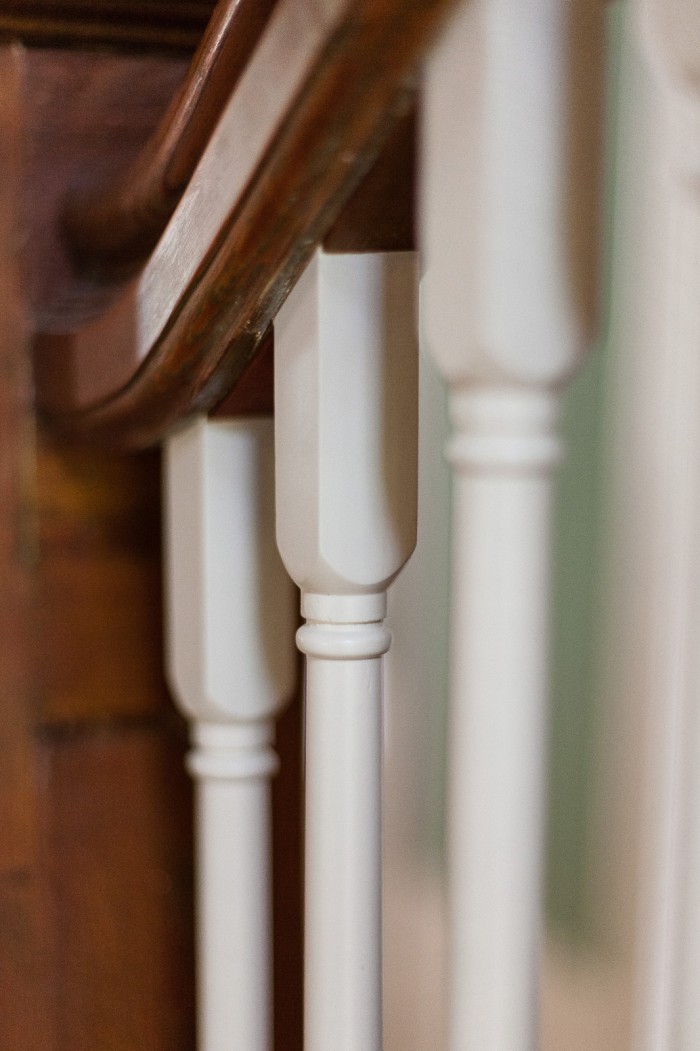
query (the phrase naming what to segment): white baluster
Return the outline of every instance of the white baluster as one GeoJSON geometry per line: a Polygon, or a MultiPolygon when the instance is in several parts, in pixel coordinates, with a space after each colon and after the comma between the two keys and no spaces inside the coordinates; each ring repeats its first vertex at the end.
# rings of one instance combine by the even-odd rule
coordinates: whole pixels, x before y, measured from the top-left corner
{"type": "Polygon", "coordinates": [[[417,364],[414,299],[415,269],[413,255],[328,255],[318,251],[277,318],[275,381],[278,542],[286,567],[302,589],[302,612],[308,621],[296,638],[307,656],[306,737],[305,1051],[379,1051],[382,1045],[381,978],[381,815],[382,657],[391,639],[383,624],[387,587],[409,556],[415,543],[417,364]]]}
{"type": "Polygon", "coordinates": [[[449,1044],[451,1051],[533,1051],[536,1046],[548,651],[550,512],[552,477],[561,452],[557,435],[558,389],[577,363],[585,338],[574,279],[582,262],[567,239],[567,13],[571,5],[561,0],[474,0],[459,7],[428,65],[424,104],[422,235],[425,273],[421,300],[428,345],[449,385],[453,437],[447,449],[454,471],[453,559],[448,837],[450,953],[449,1044]]]}
{"type": "Polygon", "coordinates": [[[193,748],[187,762],[196,782],[198,1045],[199,1051],[272,1051],[270,852],[270,779],[278,766],[274,747],[274,719],[295,688],[294,589],[278,557],[274,536],[273,427],[272,420],[198,421],[166,442],[166,528],[167,656],[169,678],[178,704],[192,723],[193,748]]]}
{"type": "Polygon", "coordinates": [[[700,556],[700,357],[700,6],[686,0],[639,0],[633,7],[633,38],[646,59],[650,101],[644,133],[649,142],[648,163],[643,171],[646,235],[643,245],[638,309],[643,343],[634,353],[645,361],[650,392],[638,433],[647,443],[646,495],[650,508],[646,556],[649,562],[647,637],[640,644],[649,648],[645,687],[649,695],[649,770],[644,885],[640,917],[642,954],[637,1048],[641,1051],[692,1051],[700,1045],[700,776],[700,697],[698,571],[700,556]]]}

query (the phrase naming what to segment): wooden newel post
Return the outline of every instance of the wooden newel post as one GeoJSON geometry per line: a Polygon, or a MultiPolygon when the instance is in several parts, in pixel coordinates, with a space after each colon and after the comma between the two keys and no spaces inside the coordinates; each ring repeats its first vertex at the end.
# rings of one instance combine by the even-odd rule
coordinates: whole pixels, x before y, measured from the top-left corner
{"type": "Polygon", "coordinates": [[[295,689],[294,588],[278,557],[274,536],[273,427],[271,420],[213,421],[199,420],[166,442],[165,480],[167,667],[176,702],[191,723],[193,747],[187,762],[196,784],[198,1051],[272,1051],[270,782],[278,763],[274,747],[274,719],[295,689]]]}
{"type": "Polygon", "coordinates": [[[416,528],[417,356],[415,321],[415,262],[412,254],[329,255],[318,251],[284,306],[275,325],[276,458],[278,542],[285,565],[302,590],[302,612],[307,621],[296,638],[307,657],[306,735],[305,1048],[310,1051],[380,1051],[382,1045],[381,978],[381,832],[382,656],[391,642],[385,625],[386,589],[414,549],[416,528]]]}
{"type": "Polygon", "coordinates": [[[567,222],[567,15],[571,5],[561,0],[478,0],[460,6],[427,66],[424,106],[422,229],[424,329],[429,348],[448,384],[453,435],[446,451],[453,468],[453,551],[448,813],[450,979],[449,1051],[535,1051],[536,1033],[546,735],[551,497],[553,475],[561,454],[557,428],[560,388],[575,368],[586,342],[585,319],[579,316],[567,222]]]}

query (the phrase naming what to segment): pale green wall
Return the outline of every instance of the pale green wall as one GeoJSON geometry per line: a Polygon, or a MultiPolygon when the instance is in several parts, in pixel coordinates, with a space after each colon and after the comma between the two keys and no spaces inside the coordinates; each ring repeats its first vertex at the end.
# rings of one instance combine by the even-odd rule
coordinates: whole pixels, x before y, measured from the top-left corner
{"type": "Polygon", "coordinates": [[[548,925],[568,942],[588,942],[595,938],[593,910],[596,887],[594,830],[596,821],[596,782],[604,719],[600,709],[605,592],[606,510],[605,494],[611,437],[607,432],[606,387],[614,370],[615,347],[609,320],[611,301],[616,172],[619,148],[620,62],[625,5],[621,0],[610,6],[608,28],[607,119],[605,171],[606,195],[602,234],[604,246],[599,342],[565,398],[563,432],[567,453],[557,487],[553,600],[552,706],[550,751],[549,818],[546,888],[548,925]]]}

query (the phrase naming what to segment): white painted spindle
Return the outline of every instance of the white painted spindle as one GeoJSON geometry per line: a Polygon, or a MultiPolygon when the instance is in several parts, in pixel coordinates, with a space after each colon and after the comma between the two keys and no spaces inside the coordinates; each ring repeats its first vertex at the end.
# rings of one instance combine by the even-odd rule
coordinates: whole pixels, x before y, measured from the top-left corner
{"type": "Polygon", "coordinates": [[[387,587],[411,553],[415,542],[416,508],[417,359],[414,309],[415,265],[412,254],[327,255],[318,251],[277,318],[275,378],[278,543],[286,566],[302,590],[302,612],[308,622],[298,632],[298,645],[307,654],[306,733],[305,1049],[311,1051],[380,1051],[382,1044],[381,925],[381,823],[382,657],[391,640],[384,623],[387,587]]]}
{"type": "Polygon", "coordinates": [[[534,1051],[536,1045],[547,698],[551,478],[561,454],[557,435],[558,389],[577,364],[585,338],[574,283],[581,262],[568,235],[567,126],[567,15],[572,5],[562,0],[474,0],[459,7],[428,65],[424,104],[422,228],[424,325],[429,347],[449,385],[453,436],[447,448],[454,474],[453,557],[448,841],[450,950],[449,1051],[534,1051]]]}
{"type": "Polygon", "coordinates": [[[698,572],[700,548],[700,245],[700,7],[689,0],[640,0],[633,6],[635,38],[648,63],[652,100],[645,130],[650,143],[645,200],[646,241],[641,270],[640,310],[644,321],[642,354],[647,358],[653,393],[643,425],[651,452],[647,468],[648,499],[652,509],[648,530],[651,539],[646,553],[650,562],[648,633],[649,749],[650,765],[645,883],[640,918],[642,952],[638,1031],[634,1049],[641,1051],[691,1051],[700,1045],[700,784],[698,754],[700,747],[700,694],[698,572]]]}
{"type": "Polygon", "coordinates": [[[215,421],[198,420],[166,442],[165,501],[168,675],[177,701],[191,723],[193,748],[187,762],[196,783],[198,1051],[272,1051],[270,852],[270,779],[278,766],[274,748],[274,718],[294,691],[294,589],[279,559],[274,540],[273,426],[271,420],[215,421]]]}

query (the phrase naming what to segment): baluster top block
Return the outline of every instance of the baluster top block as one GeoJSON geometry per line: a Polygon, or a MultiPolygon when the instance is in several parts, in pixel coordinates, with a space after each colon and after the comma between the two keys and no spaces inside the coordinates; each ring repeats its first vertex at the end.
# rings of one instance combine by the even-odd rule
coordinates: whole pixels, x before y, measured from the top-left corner
{"type": "Polygon", "coordinates": [[[467,381],[559,383],[572,371],[590,337],[592,313],[588,286],[597,248],[596,194],[572,160],[578,137],[590,133],[592,149],[598,129],[596,106],[574,106],[581,76],[571,57],[583,5],[552,0],[479,0],[458,6],[428,66],[424,97],[422,176],[422,244],[425,273],[422,299],[425,331],[432,350],[451,379],[467,381]]]}
{"type": "Polygon", "coordinates": [[[166,546],[168,631],[166,635],[168,676],[176,698],[187,715],[216,722],[264,719],[278,712],[294,690],[296,674],[293,640],[295,620],[293,587],[280,562],[274,539],[273,437],[271,420],[209,421],[200,418],[166,443],[166,546]]]}
{"type": "Polygon", "coordinates": [[[414,253],[333,255],[318,251],[278,316],[275,328],[276,350],[275,370],[278,546],[290,574],[305,592],[348,596],[383,592],[412,552],[416,534],[415,490],[417,467],[417,358],[415,300],[416,271],[414,253]]]}

